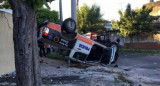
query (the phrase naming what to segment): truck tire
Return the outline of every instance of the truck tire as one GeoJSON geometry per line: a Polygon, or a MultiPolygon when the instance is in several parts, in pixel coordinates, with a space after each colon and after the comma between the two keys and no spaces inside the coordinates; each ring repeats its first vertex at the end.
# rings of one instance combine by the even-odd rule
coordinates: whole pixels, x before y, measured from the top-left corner
{"type": "Polygon", "coordinates": [[[76,30],[76,22],[71,18],[69,18],[65,20],[62,24],[61,33],[63,38],[69,41],[73,41],[77,35],[76,30]],[[72,23],[73,25],[74,26],[71,25],[72,23]]]}
{"type": "Polygon", "coordinates": [[[76,29],[76,22],[71,18],[69,18],[65,20],[64,21],[62,25],[62,29],[66,31],[68,33],[75,33],[76,29]]]}
{"type": "Polygon", "coordinates": [[[108,47],[116,49],[115,57],[112,63],[112,64],[116,63],[117,59],[118,61],[119,53],[119,46],[116,42],[112,42],[106,47],[108,47]]]}

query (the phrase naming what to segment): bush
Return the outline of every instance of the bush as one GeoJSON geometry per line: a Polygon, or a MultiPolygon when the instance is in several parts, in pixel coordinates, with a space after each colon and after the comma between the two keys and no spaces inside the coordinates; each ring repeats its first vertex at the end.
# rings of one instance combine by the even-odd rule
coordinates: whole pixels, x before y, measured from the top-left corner
{"type": "Polygon", "coordinates": [[[47,57],[51,59],[55,59],[64,60],[66,58],[58,54],[48,54],[47,57]]]}
{"type": "Polygon", "coordinates": [[[37,21],[38,25],[44,21],[45,20],[49,20],[50,22],[57,23],[59,22],[59,15],[57,11],[50,11],[49,9],[41,8],[36,11],[37,13],[37,21]]]}

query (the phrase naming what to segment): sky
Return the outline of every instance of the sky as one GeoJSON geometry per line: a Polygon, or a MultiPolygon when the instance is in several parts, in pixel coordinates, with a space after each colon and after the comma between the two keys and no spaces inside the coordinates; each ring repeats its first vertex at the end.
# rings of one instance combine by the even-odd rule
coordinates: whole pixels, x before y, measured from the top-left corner
{"type": "MultiPolygon", "coordinates": [[[[88,6],[92,6],[94,4],[98,5],[99,7],[100,5],[101,10],[101,14],[103,14],[103,18],[106,20],[118,20],[119,18],[118,10],[119,12],[119,10],[123,11],[125,10],[128,3],[132,4],[131,5],[131,8],[134,9],[136,9],[142,7],[144,3],[145,4],[148,3],[148,0],[79,0],[79,4],[80,8],[85,2],[88,6]]],[[[62,0],[62,5],[63,19],[65,19],[71,17],[71,0],[62,0]]],[[[53,1],[50,5],[52,11],[53,10],[59,11],[59,0],[57,0],[53,1]]]]}

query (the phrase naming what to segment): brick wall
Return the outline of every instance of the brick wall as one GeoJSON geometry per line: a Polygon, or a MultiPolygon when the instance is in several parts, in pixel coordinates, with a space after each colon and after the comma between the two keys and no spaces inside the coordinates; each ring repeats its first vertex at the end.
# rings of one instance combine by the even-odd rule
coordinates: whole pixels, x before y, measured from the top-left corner
{"type": "MultiPolygon", "coordinates": [[[[152,50],[160,50],[160,42],[147,42],[145,43],[134,43],[134,49],[139,49],[152,50]]],[[[129,49],[130,44],[129,43],[125,43],[124,48],[129,49]]]]}

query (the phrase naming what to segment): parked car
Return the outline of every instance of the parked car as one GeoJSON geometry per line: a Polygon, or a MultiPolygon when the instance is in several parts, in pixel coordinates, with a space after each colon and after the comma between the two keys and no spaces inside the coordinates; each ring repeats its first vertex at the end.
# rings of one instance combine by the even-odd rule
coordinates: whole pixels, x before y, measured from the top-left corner
{"type": "Polygon", "coordinates": [[[92,40],[86,37],[81,35],[76,32],[76,23],[73,19],[69,18],[68,18],[60,25],[46,21],[42,22],[42,23],[39,28],[39,35],[38,40],[42,42],[48,43],[55,46],[58,46],[59,48],[67,50],[68,52],[68,53],[64,55],[69,57],[68,58],[74,61],[76,61],[84,63],[100,63],[109,64],[114,63],[117,61],[118,57],[118,48],[119,50],[118,44],[114,43],[110,43],[109,46],[106,46],[102,44],[92,40]]]}

